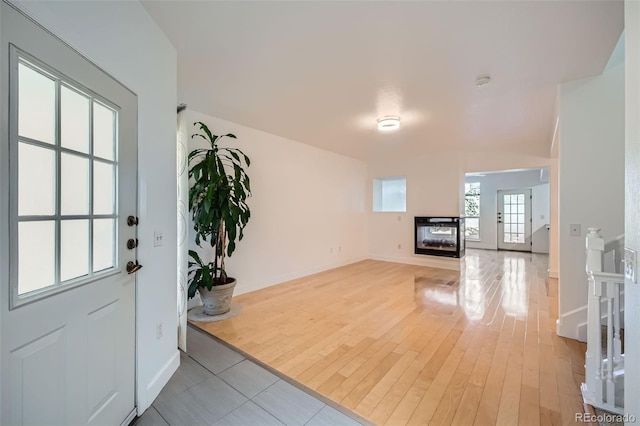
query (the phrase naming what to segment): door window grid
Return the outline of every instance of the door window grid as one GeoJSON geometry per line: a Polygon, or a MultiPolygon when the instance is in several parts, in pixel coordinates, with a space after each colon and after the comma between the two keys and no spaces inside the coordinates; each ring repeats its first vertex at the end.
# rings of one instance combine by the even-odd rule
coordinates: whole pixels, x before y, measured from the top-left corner
{"type": "Polygon", "coordinates": [[[117,110],[102,99],[32,58],[12,46],[11,88],[12,94],[13,129],[10,140],[17,171],[12,188],[16,221],[11,245],[18,258],[12,261],[12,306],[52,294],[64,288],[84,284],[97,277],[114,273],[117,267],[117,243],[116,222],[117,216],[117,110]],[[87,107],[83,113],[63,105],[63,96],[87,107]],[[53,84],[54,91],[43,94],[29,87],[30,83],[37,89],[53,84]],[[93,112],[97,109],[101,110],[102,120],[96,124],[93,112]],[[53,103],[53,121],[40,119],[49,115],[53,103]],[[46,157],[39,167],[33,156],[46,157]],[[95,169],[103,170],[101,182],[96,176],[95,169]],[[101,139],[98,149],[94,146],[96,139],[101,139]],[[110,147],[104,140],[111,137],[110,147]],[[96,128],[100,128],[101,136],[96,133],[96,128]]]}
{"type": "Polygon", "coordinates": [[[504,227],[504,243],[508,243],[525,244],[525,194],[512,194],[510,195],[503,195],[504,217],[503,223],[504,227]]]}

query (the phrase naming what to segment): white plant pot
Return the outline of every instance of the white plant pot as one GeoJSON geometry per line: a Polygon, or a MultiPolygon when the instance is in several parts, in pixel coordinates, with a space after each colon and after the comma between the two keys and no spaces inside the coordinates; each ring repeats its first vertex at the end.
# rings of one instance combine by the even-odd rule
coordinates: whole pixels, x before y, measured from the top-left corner
{"type": "Polygon", "coordinates": [[[233,277],[231,282],[223,285],[213,286],[211,290],[201,287],[197,289],[199,293],[203,304],[203,310],[204,314],[213,316],[217,315],[221,315],[229,312],[233,292],[236,285],[236,281],[233,277]]]}

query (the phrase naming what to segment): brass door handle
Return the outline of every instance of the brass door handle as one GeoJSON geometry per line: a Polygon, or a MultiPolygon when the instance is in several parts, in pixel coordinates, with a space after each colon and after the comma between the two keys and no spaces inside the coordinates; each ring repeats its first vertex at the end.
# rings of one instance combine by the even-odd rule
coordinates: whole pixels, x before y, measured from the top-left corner
{"type": "Polygon", "coordinates": [[[126,266],[126,269],[128,274],[132,274],[138,271],[142,268],[142,265],[137,262],[129,261],[126,266]]]}

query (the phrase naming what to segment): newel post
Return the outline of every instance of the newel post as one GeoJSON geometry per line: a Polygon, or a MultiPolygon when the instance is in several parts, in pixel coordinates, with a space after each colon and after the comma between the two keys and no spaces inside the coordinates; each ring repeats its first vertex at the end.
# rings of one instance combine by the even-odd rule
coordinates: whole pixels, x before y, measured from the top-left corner
{"type": "Polygon", "coordinates": [[[601,228],[588,228],[588,232],[586,238],[586,272],[602,272],[602,263],[604,251],[604,240],[600,233],[601,228]]]}
{"type": "Polygon", "coordinates": [[[600,320],[601,316],[600,306],[600,302],[602,294],[602,283],[595,280],[592,272],[602,272],[602,261],[604,249],[604,241],[600,233],[600,228],[588,228],[588,232],[586,238],[586,266],[588,290],[587,337],[587,350],[585,356],[585,384],[583,388],[583,395],[590,404],[602,402],[601,352],[600,346],[601,338],[600,320]]]}

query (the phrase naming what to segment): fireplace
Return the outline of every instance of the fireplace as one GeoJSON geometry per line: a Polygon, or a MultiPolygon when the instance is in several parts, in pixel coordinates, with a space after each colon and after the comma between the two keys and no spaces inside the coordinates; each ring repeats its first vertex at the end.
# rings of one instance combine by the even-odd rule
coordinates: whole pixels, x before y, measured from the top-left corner
{"type": "Polygon", "coordinates": [[[415,253],[418,254],[459,258],[463,257],[465,249],[464,230],[464,218],[454,217],[415,217],[415,253]]]}

